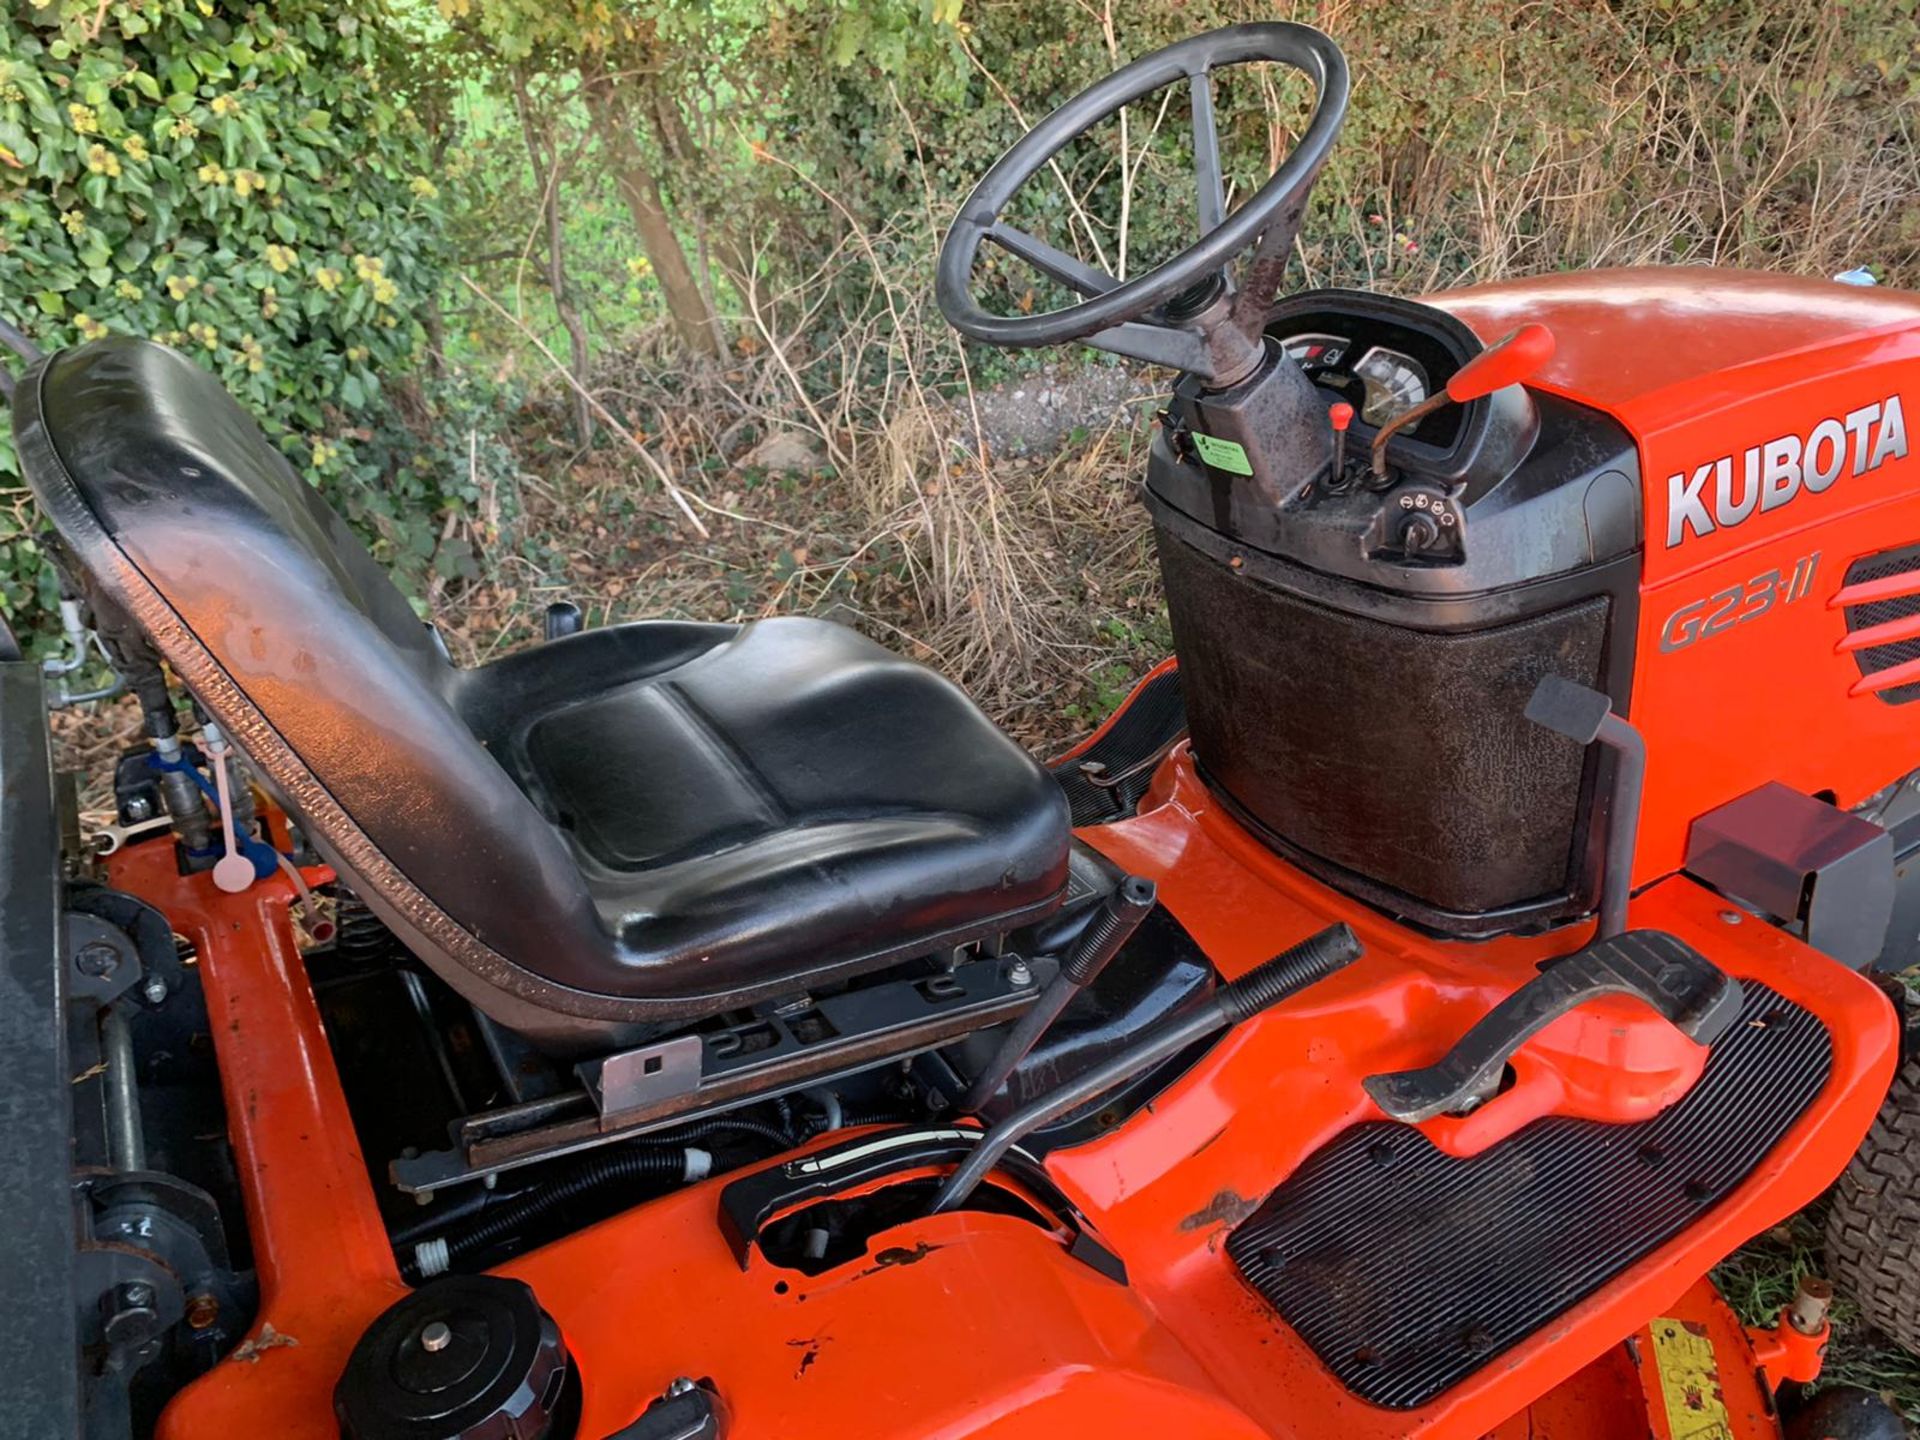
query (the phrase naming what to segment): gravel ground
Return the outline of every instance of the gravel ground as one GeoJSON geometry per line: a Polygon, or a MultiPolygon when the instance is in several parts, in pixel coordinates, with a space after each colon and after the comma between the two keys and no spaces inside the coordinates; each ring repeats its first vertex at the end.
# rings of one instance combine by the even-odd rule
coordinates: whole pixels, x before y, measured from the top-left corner
{"type": "Polygon", "coordinates": [[[1111,426],[1130,426],[1140,423],[1166,393],[1153,372],[1143,374],[1124,366],[1099,364],[1051,366],[976,392],[980,423],[991,454],[1006,456],[1041,455],[1054,451],[1078,431],[1099,433],[1111,426]]]}

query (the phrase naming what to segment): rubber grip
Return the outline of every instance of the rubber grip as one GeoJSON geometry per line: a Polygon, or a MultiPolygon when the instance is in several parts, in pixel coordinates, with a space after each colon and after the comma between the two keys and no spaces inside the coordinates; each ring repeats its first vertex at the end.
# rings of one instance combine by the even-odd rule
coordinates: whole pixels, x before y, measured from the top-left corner
{"type": "Polygon", "coordinates": [[[1060,972],[1077,986],[1084,987],[1095,978],[1153,907],[1157,892],[1153,882],[1142,877],[1128,875],[1108,895],[1062,965],[1060,972]]]}
{"type": "Polygon", "coordinates": [[[1219,992],[1218,1001],[1230,1024],[1241,1022],[1300,991],[1351,963],[1363,953],[1363,946],[1346,922],[1339,922],[1293,946],[1228,984],[1219,992]]]}

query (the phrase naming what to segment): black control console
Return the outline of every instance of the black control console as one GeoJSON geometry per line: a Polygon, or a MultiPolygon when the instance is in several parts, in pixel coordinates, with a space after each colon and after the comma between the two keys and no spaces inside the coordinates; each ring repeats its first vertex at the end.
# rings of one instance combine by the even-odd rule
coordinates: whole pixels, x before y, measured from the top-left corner
{"type": "Polygon", "coordinates": [[[1552,394],[1509,383],[1458,404],[1431,400],[1483,349],[1469,330],[1441,310],[1391,298],[1322,291],[1283,302],[1267,325],[1267,364],[1239,385],[1216,391],[1189,377],[1178,384],[1149,458],[1144,499],[1153,518],[1197,767],[1216,797],[1250,830],[1302,867],[1409,923],[1463,937],[1550,924],[1590,910],[1598,894],[1600,760],[1525,720],[1526,703],[1543,677],[1556,675],[1625,703],[1634,646],[1614,643],[1635,621],[1642,530],[1637,450],[1612,418],[1552,394]],[[1350,409],[1344,443],[1330,444],[1333,408],[1350,409]],[[1393,431],[1375,466],[1374,442],[1383,426],[1393,431]]]}

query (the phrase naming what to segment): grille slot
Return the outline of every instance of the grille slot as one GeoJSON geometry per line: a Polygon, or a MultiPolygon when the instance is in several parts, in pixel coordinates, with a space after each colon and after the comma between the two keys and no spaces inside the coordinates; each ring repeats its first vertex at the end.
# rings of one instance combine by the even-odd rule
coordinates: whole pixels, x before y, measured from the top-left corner
{"type": "MultiPolygon", "coordinates": [[[[1845,585],[1849,588],[1905,574],[1920,574],[1920,545],[1912,545],[1855,560],[1846,571],[1845,585]]],[[[1845,619],[1849,633],[1920,615],[1920,588],[1915,593],[1845,607],[1845,619]]],[[[1855,651],[1853,655],[1863,680],[1920,659],[1920,635],[1912,638],[1855,651]]],[[[1898,705],[1920,700],[1920,680],[1875,692],[1883,703],[1898,705]]]]}

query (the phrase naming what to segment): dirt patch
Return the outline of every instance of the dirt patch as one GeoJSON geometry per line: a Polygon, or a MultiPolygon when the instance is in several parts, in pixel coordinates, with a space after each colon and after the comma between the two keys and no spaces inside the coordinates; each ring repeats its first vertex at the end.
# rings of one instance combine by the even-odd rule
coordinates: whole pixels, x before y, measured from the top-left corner
{"type": "MultiPolygon", "coordinates": [[[[977,392],[973,401],[990,455],[1006,457],[1051,455],[1070,440],[1116,428],[1135,428],[1162,402],[1166,391],[1155,373],[1099,363],[1048,365],[1036,372],[977,392]]],[[[972,421],[964,406],[960,413],[963,434],[972,421]]]]}

